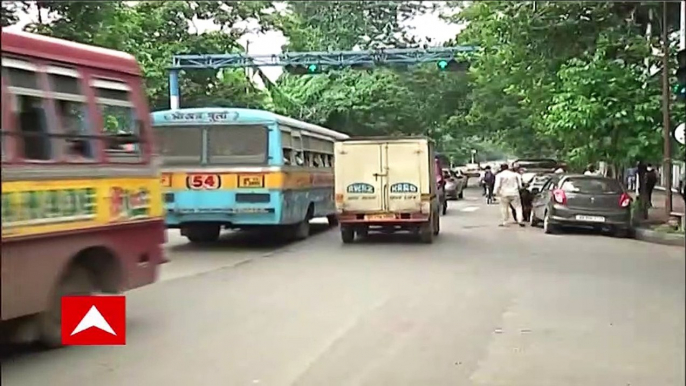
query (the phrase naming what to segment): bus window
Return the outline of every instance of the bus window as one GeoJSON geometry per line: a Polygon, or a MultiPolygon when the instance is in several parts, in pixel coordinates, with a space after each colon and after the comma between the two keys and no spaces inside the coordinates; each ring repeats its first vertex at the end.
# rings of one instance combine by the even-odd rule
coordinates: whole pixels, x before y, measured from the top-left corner
{"type": "Polygon", "coordinates": [[[212,126],[207,129],[208,134],[207,149],[208,163],[213,164],[267,164],[268,136],[268,130],[266,126],[262,125],[231,125],[229,126],[212,126]]]}
{"type": "Polygon", "coordinates": [[[61,126],[59,132],[68,135],[65,139],[67,150],[67,161],[87,161],[93,159],[93,146],[91,138],[85,136],[94,135],[91,125],[91,121],[88,116],[88,108],[85,96],[82,91],[80,75],[77,71],[71,69],[51,66],[47,69],[50,88],[53,92],[53,98],[55,105],[55,110],[58,117],[57,121],[61,126]]]}
{"type": "Polygon", "coordinates": [[[129,86],[125,82],[97,79],[92,82],[95,89],[96,99],[102,115],[104,134],[111,138],[106,145],[106,151],[111,160],[116,160],[129,159],[140,156],[140,129],[133,103],[131,101],[131,95],[129,86]]]}
{"type": "Polygon", "coordinates": [[[202,161],[202,142],[203,130],[201,127],[191,126],[176,127],[166,126],[156,126],[155,129],[156,136],[165,165],[200,165],[202,161]]]}
{"type": "Polygon", "coordinates": [[[313,166],[316,167],[324,167],[322,158],[323,156],[320,154],[315,154],[314,157],[313,162],[313,166]]]}
{"type": "Polygon", "coordinates": [[[283,161],[284,165],[292,165],[293,161],[292,139],[289,131],[281,130],[281,144],[283,157],[283,161]]]}
{"type": "Polygon", "coordinates": [[[46,114],[44,106],[45,98],[45,93],[39,85],[38,74],[34,65],[25,61],[3,58],[3,77],[9,83],[8,91],[11,95],[14,112],[17,116],[18,133],[22,143],[23,157],[28,160],[51,160],[50,140],[48,134],[46,114]]]}

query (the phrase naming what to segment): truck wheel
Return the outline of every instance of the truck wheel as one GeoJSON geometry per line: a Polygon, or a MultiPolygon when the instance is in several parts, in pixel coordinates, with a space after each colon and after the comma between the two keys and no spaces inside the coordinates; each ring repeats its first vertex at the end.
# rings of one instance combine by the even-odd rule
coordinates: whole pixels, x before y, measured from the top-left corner
{"type": "Polygon", "coordinates": [[[429,244],[433,243],[434,233],[434,222],[433,217],[427,222],[421,225],[419,232],[420,239],[422,243],[429,244]]]}
{"type": "Polygon", "coordinates": [[[69,270],[59,284],[57,284],[49,304],[49,308],[38,316],[38,322],[39,340],[45,346],[53,348],[61,346],[61,300],[62,296],[72,296],[91,295],[96,291],[96,287],[88,270],[79,266],[73,266],[69,270]]]}
{"type": "Polygon", "coordinates": [[[336,215],[330,215],[326,217],[329,225],[333,227],[338,225],[338,220],[336,215]]]}
{"type": "Polygon", "coordinates": [[[355,231],[350,227],[341,227],[340,231],[341,233],[341,239],[344,244],[348,244],[353,242],[355,238],[355,231]]]}
{"type": "Polygon", "coordinates": [[[204,225],[202,226],[197,226],[189,227],[186,232],[186,236],[190,242],[195,243],[208,243],[217,241],[219,237],[221,231],[220,226],[216,225],[204,225]]]}

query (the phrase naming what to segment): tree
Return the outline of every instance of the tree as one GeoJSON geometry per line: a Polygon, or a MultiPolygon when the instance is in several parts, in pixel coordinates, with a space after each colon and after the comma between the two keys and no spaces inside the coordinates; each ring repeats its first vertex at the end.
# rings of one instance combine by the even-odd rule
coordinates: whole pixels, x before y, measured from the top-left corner
{"type": "Polygon", "coordinates": [[[592,161],[624,162],[632,155],[649,155],[655,147],[653,141],[659,110],[655,97],[660,91],[659,84],[647,77],[649,66],[659,61],[649,53],[651,46],[656,46],[654,39],[646,40],[645,26],[638,23],[644,5],[623,6],[616,3],[556,2],[541,1],[535,4],[521,2],[475,3],[459,13],[454,19],[470,23],[460,36],[462,41],[479,45],[482,49],[472,66],[472,107],[466,121],[484,128],[486,135],[500,139],[519,155],[550,155],[569,158],[580,164],[592,161]],[[594,138],[604,151],[590,150],[588,138],[594,138]],[[628,118],[641,121],[637,124],[629,124],[628,118]]]}
{"type": "MultiPolygon", "coordinates": [[[[79,42],[125,51],[136,56],[145,74],[150,105],[154,109],[169,108],[168,69],[173,54],[192,53],[216,53],[239,52],[243,50],[237,40],[246,32],[246,27],[237,27],[244,21],[251,19],[261,21],[264,13],[272,7],[270,2],[201,2],[187,1],[159,2],[143,1],[132,5],[125,2],[86,2],[38,1],[36,5],[50,14],[52,21],[30,25],[27,30],[79,42]],[[201,32],[192,27],[195,20],[211,20],[218,26],[218,30],[201,32]]],[[[246,79],[243,70],[223,71],[220,78],[218,70],[205,70],[184,74],[180,81],[183,106],[228,105],[242,107],[258,107],[264,105],[265,95],[246,79]]]]}

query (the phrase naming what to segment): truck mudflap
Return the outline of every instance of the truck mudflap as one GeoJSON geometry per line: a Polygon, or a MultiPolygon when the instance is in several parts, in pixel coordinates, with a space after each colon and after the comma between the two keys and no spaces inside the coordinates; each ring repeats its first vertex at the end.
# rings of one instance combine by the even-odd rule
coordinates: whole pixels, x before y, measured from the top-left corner
{"type": "Polygon", "coordinates": [[[361,224],[372,225],[376,224],[381,225],[389,225],[393,223],[421,223],[428,222],[430,217],[429,214],[421,213],[394,213],[390,212],[378,213],[356,213],[344,212],[338,214],[338,219],[341,224],[361,224]]]}

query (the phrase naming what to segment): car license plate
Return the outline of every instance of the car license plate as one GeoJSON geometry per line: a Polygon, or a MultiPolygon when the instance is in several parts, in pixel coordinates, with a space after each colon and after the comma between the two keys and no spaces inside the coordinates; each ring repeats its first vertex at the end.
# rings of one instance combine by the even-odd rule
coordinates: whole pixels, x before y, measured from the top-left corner
{"type": "Polygon", "coordinates": [[[582,215],[578,215],[577,214],[576,219],[581,221],[596,222],[605,222],[605,217],[599,216],[590,216],[582,215]]]}
{"type": "Polygon", "coordinates": [[[391,214],[380,214],[378,215],[366,215],[365,218],[366,220],[370,220],[374,221],[379,220],[388,220],[395,219],[395,215],[391,214]]]}

